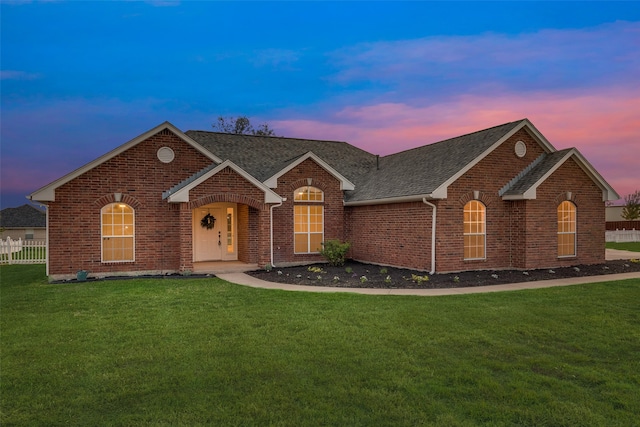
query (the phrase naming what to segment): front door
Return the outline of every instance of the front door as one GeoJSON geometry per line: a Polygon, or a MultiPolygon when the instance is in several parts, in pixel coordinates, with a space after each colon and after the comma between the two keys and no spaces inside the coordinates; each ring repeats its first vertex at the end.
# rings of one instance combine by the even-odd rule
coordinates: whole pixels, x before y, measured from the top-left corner
{"type": "Polygon", "coordinates": [[[224,215],[224,209],[220,208],[199,208],[194,210],[193,226],[194,246],[194,261],[216,261],[222,259],[223,251],[226,247],[225,239],[226,235],[226,215],[224,215]],[[203,220],[205,225],[209,226],[203,226],[203,220]]]}

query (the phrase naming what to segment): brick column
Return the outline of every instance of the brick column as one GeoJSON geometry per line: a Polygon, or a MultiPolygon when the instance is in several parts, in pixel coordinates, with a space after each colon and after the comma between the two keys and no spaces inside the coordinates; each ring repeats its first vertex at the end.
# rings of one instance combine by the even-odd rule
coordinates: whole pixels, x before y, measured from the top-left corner
{"type": "Polygon", "coordinates": [[[192,232],[193,234],[192,225],[192,212],[188,203],[180,203],[179,226],[179,240],[180,262],[180,271],[183,272],[187,270],[193,270],[193,252],[192,232]]]}

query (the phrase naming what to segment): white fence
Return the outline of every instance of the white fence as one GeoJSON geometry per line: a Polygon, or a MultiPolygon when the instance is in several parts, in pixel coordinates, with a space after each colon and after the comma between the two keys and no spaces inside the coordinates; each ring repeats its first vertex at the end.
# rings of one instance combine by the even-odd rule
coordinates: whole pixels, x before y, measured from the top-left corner
{"type": "Polygon", "coordinates": [[[606,231],[606,242],[614,242],[618,243],[625,242],[640,242],[640,230],[636,230],[634,229],[630,230],[626,230],[622,229],[624,230],[606,231]]]}
{"type": "Polygon", "coordinates": [[[21,240],[23,239],[14,240],[8,238],[5,240],[0,240],[0,264],[41,264],[46,263],[46,240],[21,240]]]}

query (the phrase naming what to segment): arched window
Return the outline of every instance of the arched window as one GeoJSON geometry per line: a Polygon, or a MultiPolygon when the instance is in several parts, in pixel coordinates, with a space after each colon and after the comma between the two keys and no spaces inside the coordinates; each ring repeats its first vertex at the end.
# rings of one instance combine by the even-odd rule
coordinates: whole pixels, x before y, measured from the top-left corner
{"type": "Polygon", "coordinates": [[[464,260],[482,259],[486,259],[486,209],[484,204],[476,200],[471,200],[464,207],[464,260]]]}
{"type": "Polygon", "coordinates": [[[295,189],[294,200],[294,253],[318,253],[322,248],[324,224],[324,217],[323,205],[317,203],[324,201],[324,195],[321,189],[310,186],[306,186],[295,189]]]}
{"type": "Polygon", "coordinates": [[[576,255],[576,207],[571,201],[564,201],[557,207],[557,217],[558,253],[558,257],[570,257],[576,255]]]}
{"type": "Polygon", "coordinates": [[[134,211],[129,205],[122,203],[112,203],[103,207],[101,211],[102,260],[102,262],[130,262],[135,261],[135,230],[134,211]]]}

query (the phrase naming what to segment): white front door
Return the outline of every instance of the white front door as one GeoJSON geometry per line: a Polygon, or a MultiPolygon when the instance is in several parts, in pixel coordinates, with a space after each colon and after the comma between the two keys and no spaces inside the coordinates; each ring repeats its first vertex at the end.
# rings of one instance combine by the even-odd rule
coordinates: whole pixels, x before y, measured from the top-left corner
{"type": "Polygon", "coordinates": [[[223,250],[227,251],[225,242],[226,232],[226,216],[223,208],[200,208],[194,210],[193,222],[194,256],[194,261],[214,261],[222,259],[223,250]],[[202,226],[202,221],[208,215],[212,216],[215,220],[212,228],[207,228],[202,226]]]}

